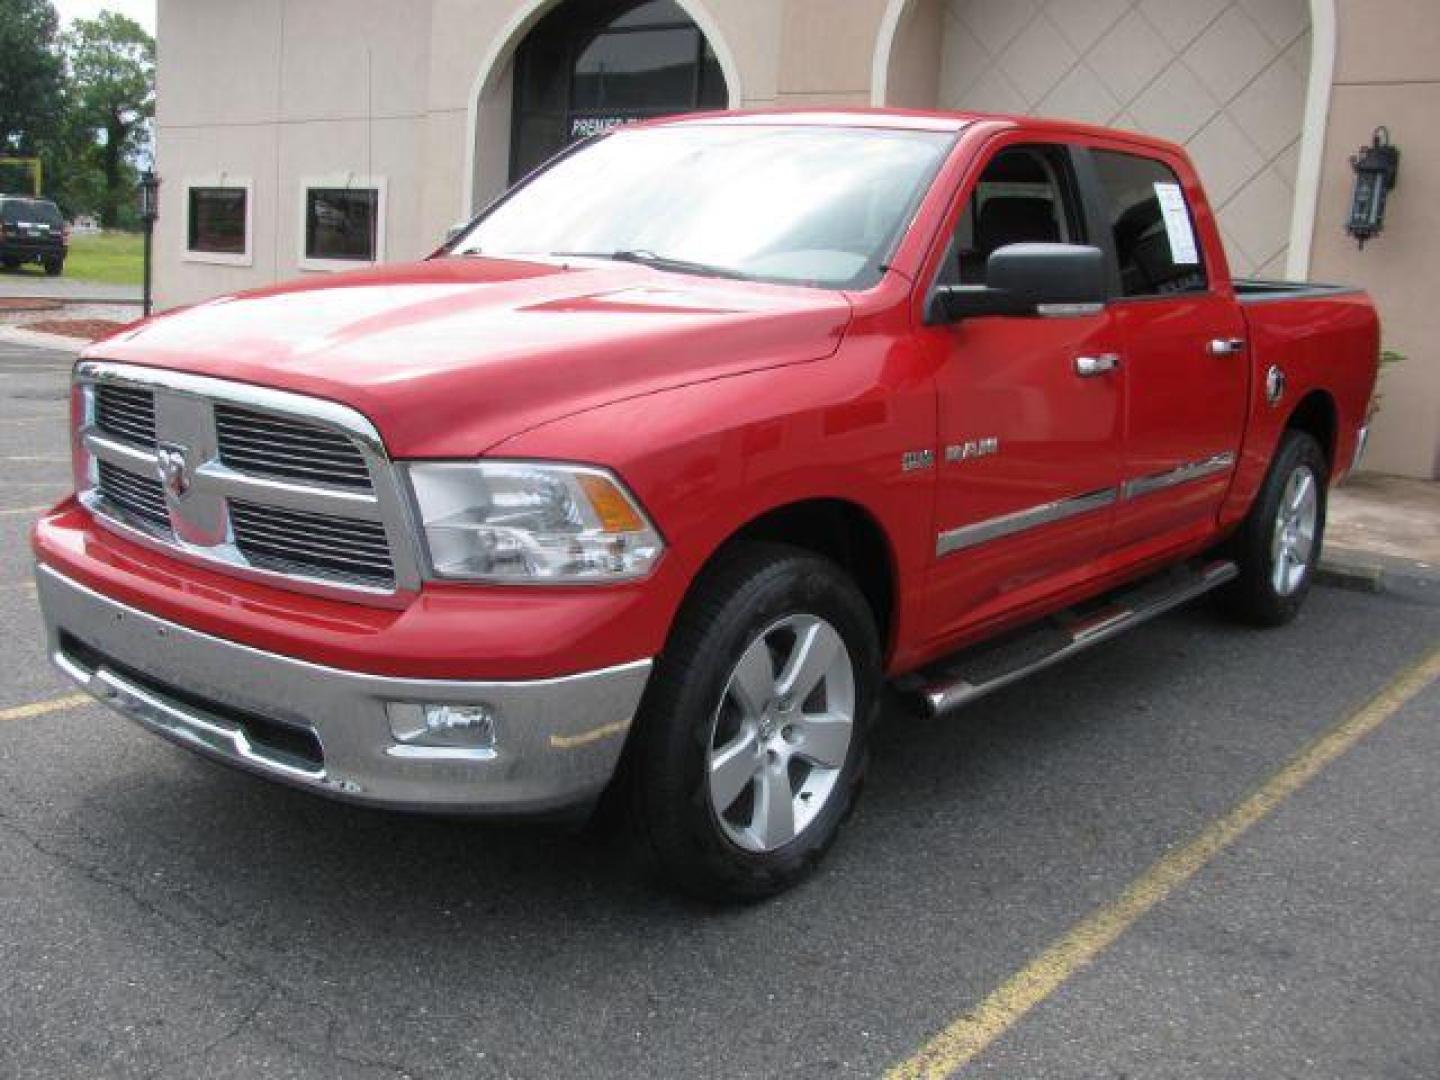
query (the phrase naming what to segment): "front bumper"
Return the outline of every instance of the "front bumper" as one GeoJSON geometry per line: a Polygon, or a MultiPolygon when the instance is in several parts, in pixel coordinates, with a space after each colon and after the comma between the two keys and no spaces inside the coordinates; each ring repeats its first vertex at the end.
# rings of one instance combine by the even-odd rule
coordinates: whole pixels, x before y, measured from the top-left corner
{"type": "Polygon", "coordinates": [[[35,575],[52,660],[82,687],[142,727],[201,754],[280,781],[351,801],[400,809],[521,816],[560,812],[593,802],[611,778],[652,667],[650,659],[566,677],[511,682],[408,679],[342,671],[245,646],[186,628],[110,599],[41,563],[35,575]],[[486,704],[497,716],[494,748],[420,747],[396,742],[387,713],[387,703],[486,704]]]}

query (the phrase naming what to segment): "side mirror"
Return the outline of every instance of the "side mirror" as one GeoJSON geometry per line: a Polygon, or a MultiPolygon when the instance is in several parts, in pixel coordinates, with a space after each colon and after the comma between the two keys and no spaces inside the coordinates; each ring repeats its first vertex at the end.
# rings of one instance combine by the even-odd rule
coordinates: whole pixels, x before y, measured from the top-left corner
{"type": "Polygon", "coordinates": [[[1104,253],[1098,248],[1081,245],[1038,243],[1024,243],[1005,246],[992,253],[987,261],[985,286],[943,285],[936,287],[926,322],[943,323],[984,316],[1029,316],[1039,314],[1074,314],[1088,311],[1104,304],[1107,297],[1107,275],[1104,253]]]}

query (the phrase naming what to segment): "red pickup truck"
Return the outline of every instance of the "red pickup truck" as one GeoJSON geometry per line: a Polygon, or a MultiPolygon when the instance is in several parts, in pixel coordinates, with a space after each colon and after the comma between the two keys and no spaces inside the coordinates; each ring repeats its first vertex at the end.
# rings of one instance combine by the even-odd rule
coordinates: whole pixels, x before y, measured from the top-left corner
{"type": "Polygon", "coordinates": [[[227,297],[154,319],[92,346],[74,371],[74,495],[39,521],[32,540],[52,657],[78,683],[153,732],[215,759],[327,795],[388,807],[496,815],[570,814],[611,794],[669,879],[701,894],[754,898],[786,887],[813,867],[853,805],[866,763],[866,737],[886,683],[930,711],[949,710],[1213,588],[1228,610],[1258,625],[1286,623],[1304,601],[1321,547],[1327,492],[1360,454],[1378,357],[1378,319],[1364,295],[1343,288],[1231,280],[1212,211],[1183,150],[1133,134],[1048,121],[955,114],[852,112],[701,115],[628,128],[581,143],[498,200],[432,258],[227,297]]]}

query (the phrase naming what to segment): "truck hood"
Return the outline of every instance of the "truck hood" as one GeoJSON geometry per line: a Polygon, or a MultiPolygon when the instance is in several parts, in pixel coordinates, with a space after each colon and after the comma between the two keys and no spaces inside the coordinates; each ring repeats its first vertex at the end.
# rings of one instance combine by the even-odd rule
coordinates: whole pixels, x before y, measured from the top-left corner
{"type": "Polygon", "coordinates": [[[218,299],[150,320],[93,345],[84,356],[220,377],[327,398],[353,407],[373,421],[396,457],[469,457],[536,425],[614,401],[744,372],[824,358],[837,348],[851,313],[842,293],[666,273],[642,266],[591,260],[511,261],[465,257],[356,271],[218,299]]]}

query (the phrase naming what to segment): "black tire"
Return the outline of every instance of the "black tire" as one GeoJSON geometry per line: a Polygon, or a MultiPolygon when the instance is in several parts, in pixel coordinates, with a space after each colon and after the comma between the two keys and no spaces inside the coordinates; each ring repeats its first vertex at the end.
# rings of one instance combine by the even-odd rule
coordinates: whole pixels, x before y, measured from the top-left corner
{"type": "Polygon", "coordinates": [[[1322,550],[1327,507],[1329,468],[1324,452],[1314,438],[1303,431],[1287,430],[1283,435],[1263,485],[1239,531],[1227,545],[1229,555],[1237,561],[1240,576],[1221,590],[1217,598],[1224,612],[1251,625],[1274,627],[1286,624],[1295,618],[1309,592],[1322,550]],[[1315,514],[1312,542],[1299,575],[1288,590],[1277,587],[1277,535],[1281,503],[1298,470],[1308,470],[1314,484],[1315,514]]]}
{"type": "MultiPolygon", "coordinates": [[[[871,609],[852,581],[833,563],[800,550],[773,544],[757,544],[732,552],[704,574],[681,610],[642,703],[630,767],[632,826],[650,862],[672,886],[707,900],[758,900],[792,887],[810,873],[830,846],[859,793],[867,758],[867,735],[881,687],[879,642],[871,609]],[[721,817],[747,799],[760,800],[764,781],[758,775],[729,808],[714,809],[707,766],[722,722],[732,675],[747,649],[782,627],[792,618],[824,622],[839,635],[853,671],[853,723],[842,766],[828,776],[824,801],[792,839],[769,850],[746,850],[732,836],[738,825],[721,817]]],[[[777,772],[796,799],[806,799],[806,779],[794,780],[788,760],[777,772]]],[[[790,701],[788,707],[805,712],[805,703],[790,701]]],[[[754,761],[765,757],[757,739],[754,761]]],[[[750,812],[759,819],[758,800],[750,812]]]]}
{"type": "Polygon", "coordinates": [[[5,257],[0,262],[5,270],[15,270],[19,268],[20,262],[19,258],[5,257]]]}
{"type": "Polygon", "coordinates": [[[60,259],[47,259],[44,263],[44,269],[46,274],[51,277],[60,276],[63,271],[64,261],[60,259]]]}

